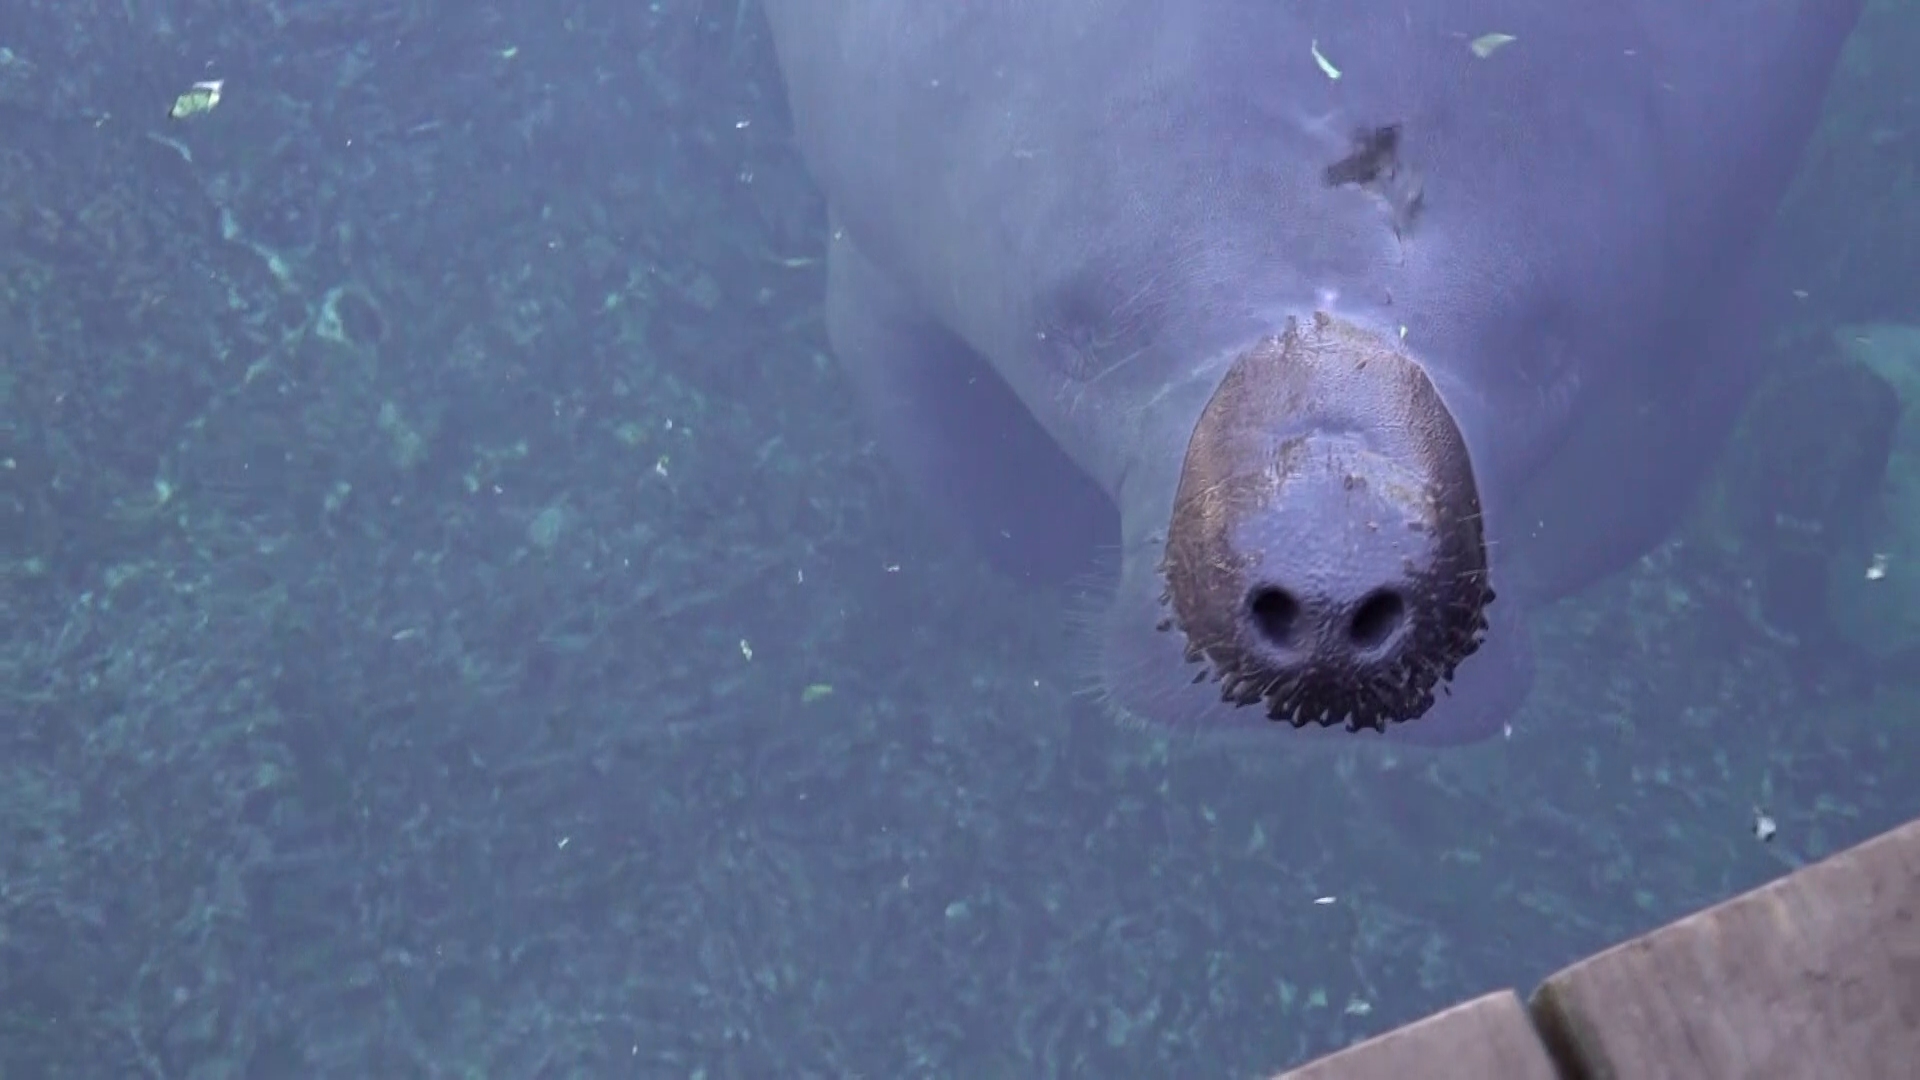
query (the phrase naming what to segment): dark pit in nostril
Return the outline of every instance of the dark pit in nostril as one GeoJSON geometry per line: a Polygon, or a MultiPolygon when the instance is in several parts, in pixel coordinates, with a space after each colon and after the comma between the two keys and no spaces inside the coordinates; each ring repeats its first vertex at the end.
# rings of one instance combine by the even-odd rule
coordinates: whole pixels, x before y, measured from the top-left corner
{"type": "Polygon", "coordinates": [[[1300,612],[1300,603],[1286,590],[1270,586],[1254,589],[1249,598],[1249,610],[1254,624],[1261,636],[1274,646],[1286,647],[1292,644],[1300,612]]]}
{"type": "Polygon", "coordinates": [[[1406,613],[1406,603],[1399,593],[1389,590],[1380,590],[1369,595],[1354,612],[1348,627],[1349,640],[1362,650],[1372,650],[1384,644],[1398,629],[1404,621],[1406,613]]]}

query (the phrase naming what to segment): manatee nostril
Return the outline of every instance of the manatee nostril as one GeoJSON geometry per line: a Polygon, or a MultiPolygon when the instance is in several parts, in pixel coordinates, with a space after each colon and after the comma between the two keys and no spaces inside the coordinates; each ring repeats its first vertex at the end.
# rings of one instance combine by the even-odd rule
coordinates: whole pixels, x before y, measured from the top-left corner
{"type": "Polygon", "coordinates": [[[1355,611],[1348,625],[1349,640],[1361,649],[1369,650],[1377,648],[1388,640],[1405,620],[1406,604],[1400,593],[1390,590],[1378,590],[1369,595],[1355,611]]]}
{"type": "Polygon", "coordinates": [[[1286,590],[1271,586],[1262,586],[1253,590],[1249,597],[1249,610],[1255,626],[1263,637],[1273,646],[1284,647],[1291,645],[1300,612],[1299,602],[1286,590]]]}

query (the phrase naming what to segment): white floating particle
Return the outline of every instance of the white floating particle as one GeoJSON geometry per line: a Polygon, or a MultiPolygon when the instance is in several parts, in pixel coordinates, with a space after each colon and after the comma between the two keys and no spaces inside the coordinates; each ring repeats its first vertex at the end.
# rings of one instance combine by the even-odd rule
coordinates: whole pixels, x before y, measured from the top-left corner
{"type": "Polygon", "coordinates": [[[1321,52],[1316,39],[1310,42],[1310,52],[1317,66],[1330,80],[1339,80],[1342,76],[1342,72],[1321,52]]]}
{"type": "Polygon", "coordinates": [[[209,112],[220,103],[224,80],[198,81],[174,100],[168,115],[175,120],[182,120],[209,112]]]}
{"type": "Polygon", "coordinates": [[[1483,35],[1473,40],[1470,44],[1470,48],[1474,55],[1481,59],[1486,59],[1505,46],[1517,40],[1513,35],[1495,32],[1483,35]]]}

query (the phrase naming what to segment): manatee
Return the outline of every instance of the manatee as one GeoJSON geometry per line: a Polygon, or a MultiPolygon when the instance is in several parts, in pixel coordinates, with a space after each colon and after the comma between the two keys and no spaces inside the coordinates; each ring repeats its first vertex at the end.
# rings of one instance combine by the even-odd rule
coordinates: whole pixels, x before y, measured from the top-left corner
{"type": "Polygon", "coordinates": [[[1671,533],[1764,368],[1764,317],[1784,299],[1762,272],[1758,246],[1794,172],[1861,0],[1625,0],[1595,5],[1498,0],[1005,0],[768,0],[766,7],[799,149],[829,208],[826,331],[891,456],[936,508],[1007,566],[1051,574],[1076,550],[1119,549],[1119,568],[1096,630],[1099,683],[1117,713],[1185,728],[1371,731],[1414,742],[1465,742],[1500,730],[1529,692],[1528,613],[1626,567],[1671,533]]]}

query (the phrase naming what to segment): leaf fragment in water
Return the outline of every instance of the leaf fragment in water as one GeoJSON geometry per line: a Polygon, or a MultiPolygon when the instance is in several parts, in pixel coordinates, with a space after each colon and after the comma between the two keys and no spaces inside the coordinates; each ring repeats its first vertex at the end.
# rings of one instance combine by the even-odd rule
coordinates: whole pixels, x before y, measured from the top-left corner
{"type": "Polygon", "coordinates": [[[1310,50],[1317,67],[1331,80],[1337,80],[1342,77],[1342,72],[1319,50],[1317,39],[1310,42],[1310,50]]]}
{"type": "Polygon", "coordinates": [[[1495,52],[1518,39],[1512,35],[1496,32],[1482,35],[1471,42],[1470,47],[1473,53],[1478,57],[1482,59],[1488,58],[1495,52]]]}

